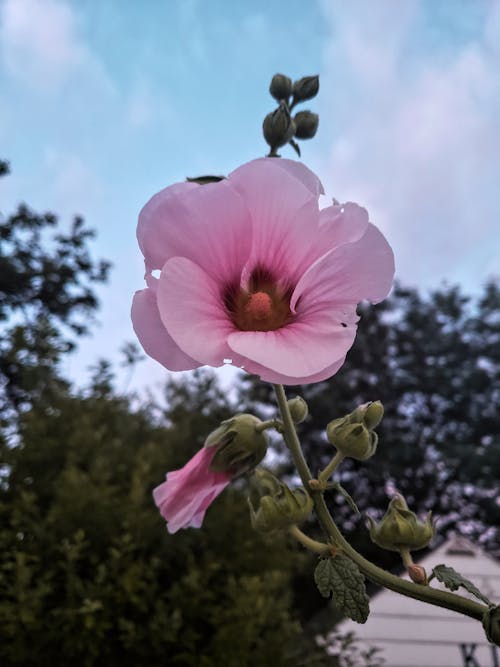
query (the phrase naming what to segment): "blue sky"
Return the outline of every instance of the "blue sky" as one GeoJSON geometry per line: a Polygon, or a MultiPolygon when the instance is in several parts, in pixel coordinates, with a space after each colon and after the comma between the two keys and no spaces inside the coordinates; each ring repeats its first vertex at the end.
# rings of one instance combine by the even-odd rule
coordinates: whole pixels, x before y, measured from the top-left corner
{"type": "MultiPolygon", "coordinates": [[[[341,201],[354,200],[366,206],[395,249],[398,276],[405,282],[429,288],[446,279],[474,290],[498,270],[500,218],[500,2],[448,0],[304,1],[154,0],[0,0],[0,156],[10,160],[13,174],[0,182],[0,210],[6,214],[22,199],[36,209],[57,211],[65,224],[78,212],[98,231],[96,253],[114,262],[111,284],[101,291],[100,325],[69,362],[66,370],[78,381],[98,355],[115,360],[122,341],[135,339],[128,319],[132,292],[142,287],[143,263],[134,237],[138,211],[155,191],[190,174],[223,173],[265,152],[260,129],[262,118],[274,106],[267,89],[271,75],[278,70],[295,77],[319,72],[322,90],[309,107],[321,114],[317,139],[303,145],[303,160],[321,176],[327,193],[341,201]]],[[[162,382],[166,372],[151,360],[138,369],[136,384],[162,382]]]]}

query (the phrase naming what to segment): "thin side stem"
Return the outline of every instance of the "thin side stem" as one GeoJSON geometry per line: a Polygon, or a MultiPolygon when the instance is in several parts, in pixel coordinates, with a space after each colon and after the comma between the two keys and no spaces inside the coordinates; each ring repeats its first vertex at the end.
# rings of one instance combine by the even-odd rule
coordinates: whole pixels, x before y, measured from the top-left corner
{"type": "Polygon", "coordinates": [[[270,420],[266,420],[255,426],[255,430],[259,433],[269,429],[274,429],[280,432],[284,431],[283,430],[283,425],[281,421],[277,419],[272,419],[270,420]]]}
{"type": "Polygon", "coordinates": [[[427,586],[421,586],[395,576],[373,564],[356,551],[346,540],[335,523],[329,512],[321,492],[311,492],[309,482],[313,478],[303,454],[302,450],[288,406],[284,389],[282,385],[273,385],[284,424],[284,437],[302,481],[304,487],[310,494],[314,501],[316,514],[321,525],[331,542],[356,563],[363,574],[373,582],[403,595],[423,601],[433,605],[446,608],[473,618],[480,621],[488,610],[487,606],[465,598],[450,592],[438,590],[427,586]]]}
{"type": "Polygon", "coordinates": [[[289,527],[288,532],[299,542],[305,547],[309,550],[320,555],[324,555],[328,554],[331,550],[331,545],[317,541],[311,538],[304,533],[295,525],[289,527]]]}
{"type": "Polygon", "coordinates": [[[318,481],[320,482],[320,486],[322,486],[328,482],[328,480],[332,474],[345,458],[343,454],[338,450],[335,455],[330,462],[318,476],[318,481]]]}

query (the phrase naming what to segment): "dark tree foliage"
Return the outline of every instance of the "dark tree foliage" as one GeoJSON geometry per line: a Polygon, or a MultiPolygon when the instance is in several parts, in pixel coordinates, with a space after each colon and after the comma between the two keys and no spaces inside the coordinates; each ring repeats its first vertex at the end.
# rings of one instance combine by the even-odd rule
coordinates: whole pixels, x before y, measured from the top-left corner
{"type": "MultiPolygon", "coordinates": [[[[311,656],[311,640],[302,635],[292,583],[297,572],[314,567],[312,560],[302,549],[290,548],[285,535],[263,538],[251,530],[243,482],[229,490],[212,505],[202,530],[188,530],[170,536],[151,498],[152,488],[163,480],[165,472],[183,464],[202,444],[205,437],[231,409],[209,375],[198,374],[189,382],[177,382],[169,386],[169,408],[159,421],[158,408],[132,409],[127,399],[117,397],[101,372],[90,390],[76,397],[63,392],[53,401],[51,413],[35,407],[19,416],[20,443],[4,453],[10,472],[0,491],[0,664],[5,665],[97,665],[145,667],[154,664],[215,667],[302,665],[302,656],[311,656]]],[[[310,665],[326,664],[320,650],[310,665]]]]}
{"type": "MultiPolygon", "coordinates": [[[[424,296],[415,289],[396,288],[390,298],[376,306],[362,305],[357,339],[341,372],[326,382],[290,389],[289,394],[299,393],[308,401],[311,417],[300,428],[305,450],[314,472],[325,466],[333,450],[325,441],[324,429],[329,420],[350,412],[356,405],[379,398],[385,406],[385,417],[379,429],[380,440],[376,455],[367,462],[346,461],[341,467],[338,478],[354,497],[362,511],[371,510],[375,516],[387,506],[387,492],[398,488],[416,511],[423,512],[432,509],[440,519],[440,532],[455,528],[483,542],[491,552],[500,549],[500,509],[498,499],[500,444],[500,288],[490,281],[476,299],[467,298],[458,287],[444,287],[424,296]]],[[[352,512],[339,496],[329,500],[335,515],[346,530],[353,533],[360,542],[367,538],[363,522],[355,522],[352,512]]],[[[274,400],[270,388],[249,378],[244,382],[245,392],[249,387],[257,404],[274,400]]],[[[384,553],[374,548],[380,560],[384,553]]],[[[373,549],[365,541],[364,548],[373,549]]]]}
{"type": "MultiPolygon", "coordinates": [[[[93,286],[107,279],[109,268],[108,262],[94,260],[90,254],[89,243],[95,233],[87,228],[80,217],[75,218],[68,233],[62,233],[57,228],[57,217],[51,213],[37,214],[22,203],[15,213],[5,217],[0,213],[0,416],[4,422],[12,417],[12,412],[27,408],[35,400],[48,399],[54,386],[62,382],[55,371],[62,354],[74,348],[76,337],[86,333],[98,304],[93,286]]],[[[0,175],[8,173],[8,164],[0,161],[0,175]]]]}

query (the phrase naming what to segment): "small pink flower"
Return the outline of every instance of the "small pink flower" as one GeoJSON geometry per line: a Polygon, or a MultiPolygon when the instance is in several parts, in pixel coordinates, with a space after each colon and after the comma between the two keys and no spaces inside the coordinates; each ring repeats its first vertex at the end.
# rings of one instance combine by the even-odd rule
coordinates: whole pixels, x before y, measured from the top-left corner
{"type": "Polygon", "coordinates": [[[227,471],[222,472],[210,470],[210,466],[217,451],[217,446],[203,447],[183,468],[167,473],[165,482],[161,484],[153,490],[153,496],[162,516],[166,519],[168,531],[173,534],[180,529],[189,527],[200,528],[202,524],[207,508],[231,481],[232,477],[231,473],[227,471]]]}
{"type": "Polygon", "coordinates": [[[243,165],[220,182],[207,185],[180,183],[160,191],[145,206],[139,215],[138,240],[145,259],[147,289],[136,292],[132,308],[133,326],[145,351],[171,371],[186,370],[205,365],[217,367],[229,362],[272,383],[295,384],[322,381],[338,371],[355,339],[357,321],[356,304],[364,298],[376,303],[388,295],[395,271],[392,250],[379,230],[369,222],[366,210],[353,203],[318,209],[318,196],[324,192],[318,178],[300,162],[265,157],[243,165]],[[160,269],[159,279],[151,273],[160,269]]]}

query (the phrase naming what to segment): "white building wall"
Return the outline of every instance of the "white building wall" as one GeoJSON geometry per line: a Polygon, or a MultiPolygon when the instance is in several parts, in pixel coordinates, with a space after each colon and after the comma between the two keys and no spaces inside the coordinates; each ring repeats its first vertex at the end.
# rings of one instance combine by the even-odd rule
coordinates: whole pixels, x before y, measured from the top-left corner
{"type": "MultiPolygon", "coordinates": [[[[500,667],[500,648],[493,646],[487,642],[481,623],[457,613],[402,596],[384,589],[370,600],[371,612],[367,622],[362,625],[347,620],[339,624],[334,630],[343,634],[353,632],[364,646],[376,646],[383,650],[381,655],[385,660],[385,667],[500,667]]],[[[429,574],[435,565],[444,564],[453,568],[475,584],[483,594],[495,602],[500,602],[500,564],[463,538],[452,538],[418,564],[424,566],[429,574]]],[[[445,588],[434,579],[430,584],[435,587],[445,588]]],[[[463,589],[459,589],[458,593],[474,598],[463,589]]]]}

